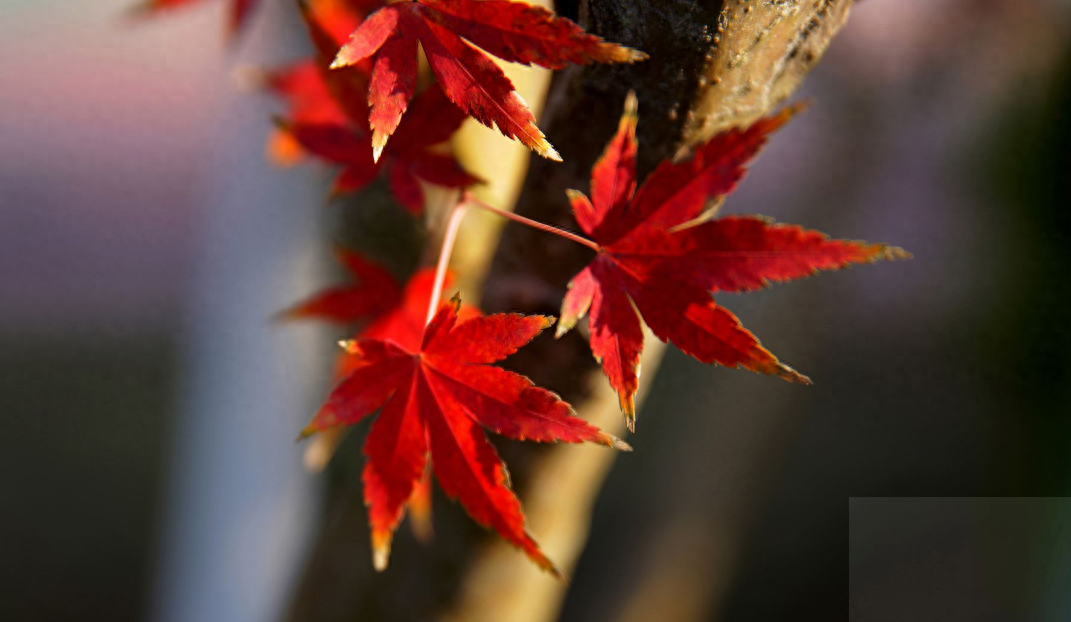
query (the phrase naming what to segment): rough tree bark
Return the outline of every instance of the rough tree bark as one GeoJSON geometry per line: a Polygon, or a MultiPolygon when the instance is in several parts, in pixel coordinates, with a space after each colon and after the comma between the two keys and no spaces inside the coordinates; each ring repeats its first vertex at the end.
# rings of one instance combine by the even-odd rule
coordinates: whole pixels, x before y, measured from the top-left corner
{"type": "MultiPolygon", "coordinates": [[[[678,155],[722,129],[753,121],[790,95],[820,56],[847,16],[850,0],[586,0],[579,4],[579,19],[589,32],[648,52],[650,61],[631,66],[600,66],[567,69],[555,75],[540,124],[562,155],[564,163],[533,160],[516,208],[518,213],[567,228],[574,227],[563,192],[569,188],[587,189],[591,166],[614,131],[626,92],[636,90],[640,103],[638,174],[643,178],[659,160],[678,155]]],[[[437,513],[438,540],[431,548],[412,547],[400,536],[387,574],[373,577],[368,561],[364,508],[359,499],[359,459],[345,460],[348,473],[337,484],[354,487],[331,495],[323,530],[298,591],[291,620],[432,619],[440,613],[453,620],[538,621],[556,618],[566,586],[539,571],[514,549],[466,523],[456,509],[437,513]]],[[[542,447],[503,442],[500,446],[526,510],[530,526],[552,559],[568,573],[584,547],[594,498],[616,455],[596,447],[542,447]]],[[[590,259],[589,251],[553,236],[512,225],[505,228],[484,287],[484,309],[556,314],[568,279],[590,259]]],[[[576,331],[558,341],[545,334],[507,363],[572,402],[583,417],[618,435],[623,428],[616,398],[605,384],[583,338],[576,331]]],[[[644,381],[653,376],[662,352],[657,340],[649,336],[643,364],[644,381]]]]}

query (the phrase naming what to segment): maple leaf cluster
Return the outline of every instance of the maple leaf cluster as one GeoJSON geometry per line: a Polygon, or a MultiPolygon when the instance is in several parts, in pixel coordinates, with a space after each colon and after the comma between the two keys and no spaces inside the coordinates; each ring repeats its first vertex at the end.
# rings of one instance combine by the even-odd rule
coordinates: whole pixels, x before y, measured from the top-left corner
{"type": "Polygon", "coordinates": [[[330,68],[336,53],[351,32],[362,21],[362,7],[338,0],[320,0],[300,6],[316,50],[315,58],[265,73],[263,84],[286,101],[288,111],[277,119],[278,132],[272,139],[272,151],[277,160],[286,163],[309,154],[327,163],[342,167],[331,190],[334,195],[359,191],[381,175],[385,176],[393,195],[400,205],[416,216],[423,212],[425,199],[419,180],[448,188],[462,188],[480,180],[464,171],[452,155],[432,149],[434,145],[445,142],[458,129],[466,115],[447,99],[437,84],[427,87],[411,104],[412,113],[399,126],[389,149],[373,151],[368,109],[369,65],[359,64],[339,69],[330,68]]]}
{"type": "MultiPolygon", "coordinates": [[[[418,536],[430,533],[431,477],[478,522],[495,530],[544,569],[561,576],[529,532],[506,470],[484,431],[519,440],[597,444],[628,451],[629,445],[580,419],[569,404],[520,375],[495,366],[554,323],[554,318],[506,313],[487,315],[454,299],[436,304],[452,279],[446,268],[463,205],[475,205],[583,244],[594,252],[593,260],[569,281],[557,329],[559,338],[588,315],[588,342],[619,401],[628,429],[634,432],[636,395],[645,324],[654,335],[702,362],[742,368],[806,385],[811,380],[780,361],[713,296],[725,292],[740,293],[850,265],[909,256],[899,248],[848,240],[833,240],[820,233],[754,216],[718,216],[717,210],[770,136],[798,110],[792,107],[747,126],[718,134],[680,161],[662,161],[641,185],[636,178],[638,101],[630,93],[616,133],[591,171],[590,197],[574,189],[567,196],[583,237],[480,204],[465,193],[450,219],[437,269],[419,269],[403,286],[384,268],[352,250],[336,249],[354,283],[328,288],[279,314],[279,320],[317,319],[354,327],[336,364],[336,385],[300,436],[316,436],[305,459],[321,469],[348,428],[376,415],[364,443],[364,498],[368,507],[375,568],[386,568],[394,532],[407,508],[418,536]]],[[[268,145],[273,159],[289,164],[310,156],[339,168],[331,193],[356,192],[383,176],[398,204],[415,216],[425,212],[424,183],[461,189],[481,181],[461,166],[444,144],[469,116],[547,158],[561,160],[508,78],[490,58],[559,70],[570,63],[631,63],[648,58],[642,52],[605,41],[543,8],[508,0],[413,0],[384,4],[379,0],[303,0],[298,2],[315,50],[311,58],[262,73],[261,84],[285,102],[268,145]],[[418,92],[420,49],[435,81],[418,92]]],[[[232,0],[231,32],[245,22],[256,0],[232,0]]],[[[198,0],[146,0],[141,9],[155,12],[198,0]]]]}

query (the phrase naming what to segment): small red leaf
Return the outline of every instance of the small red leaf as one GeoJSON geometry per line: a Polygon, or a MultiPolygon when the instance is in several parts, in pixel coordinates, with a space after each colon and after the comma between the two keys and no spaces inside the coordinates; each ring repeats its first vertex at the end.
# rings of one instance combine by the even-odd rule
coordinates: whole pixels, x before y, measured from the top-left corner
{"type": "Polygon", "coordinates": [[[354,31],[350,41],[339,51],[332,67],[346,67],[374,56],[373,84],[368,95],[373,117],[380,119],[382,134],[375,135],[377,147],[388,137],[406,107],[404,92],[392,86],[400,79],[400,67],[415,72],[400,56],[410,54],[410,37],[419,39],[432,70],[447,97],[461,109],[486,126],[499,129],[506,137],[515,138],[544,157],[561,159],[536,126],[534,117],[502,71],[479,48],[508,61],[557,69],[569,63],[583,64],[593,62],[633,62],[647,58],[644,54],[585,33],[574,23],[542,8],[504,0],[417,0],[413,2],[393,3],[376,11],[354,31]],[[392,74],[381,82],[375,76],[381,69],[392,74]]]}
{"type": "Polygon", "coordinates": [[[381,266],[352,251],[342,248],[336,248],[336,259],[355,277],[356,283],[352,285],[329,288],[279,314],[280,319],[288,320],[313,318],[340,323],[351,323],[376,317],[396,305],[400,297],[400,292],[394,278],[381,266]]]}
{"type": "Polygon", "coordinates": [[[450,136],[465,118],[450,102],[446,101],[437,86],[432,86],[417,97],[412,106],[419,113],[407,115],[399,125],[398,137],[382,154],[378,163],[370,134],[353,123],[321,123],[281,120],[277,123],[308,152],[331,163],[344,165],[343,171],[336,180],[333,190],[335,194],[360,190],[377,177],[384,166],[388,171],[388,181],[393,195],[404,208],[415,215],[423,213],[425,198],[417,179],[445,187],[465,187],[480,180],[464,171],[453,157],[428,151],[431,146],[450,136]],[[425,99],[443,103],[439,108],[433,108],[423,103],[425,99]],[[417,127],[412,130],[408,128],[411,123],[417,127]]]}

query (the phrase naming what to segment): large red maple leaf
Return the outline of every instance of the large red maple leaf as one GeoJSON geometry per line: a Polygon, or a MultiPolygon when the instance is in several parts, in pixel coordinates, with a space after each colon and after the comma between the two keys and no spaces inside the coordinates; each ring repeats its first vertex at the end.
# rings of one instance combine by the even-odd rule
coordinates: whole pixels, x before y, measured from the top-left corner
{"type": "Polygon", "coordinates": [[[416,83],[418,42],[423,49],[431,69],[449,100],[480,122],[518,140],[541,155],[560,161],[560,157],[536,126],[534,117],[501,69],[477,48],[510,62],[560,69],[568,63],[583,64],[593,62],[633,62],[647,58],[643,53],[588,34],[570,20],[558,17],[545,8],[504,0],[418,0],[391,4],[371,14],[353,33],[351,40],[339,52],[333,67],[345,67],[372,57],[373,67],[368,98],[375,160],[394,133],[413,95],[416,83]]]}
{"type": "Polygon", "coordinates": [[[507,472],[481,427],[514,439],[542,442],[592,442],[628,451],[628,445],[574,416],[571,407],[552,393],[534,386],[526,377],[489,365],[509,356],[552,323],[551,317],[498,314],[458,321],[458,297],[438,310],[417,348],[406,348],[392,341],[358,339],[347,343],[347,350],[360,358],[352,372],[337,386],[303,432],[302,437],[339,426],[356,424],[382,407],[365,441],[364,495],[372,529],[373,561],[377,569],[386,568],[392,535],[430,459],[431,468],[445,493],[458,501],[477,522],[490,527],[527,554],[540,567],[560,575],[527,530],[519,501],[510,489],[507,472]]]}
{"type": "Polygon", "coordinates": [[[712,301],[711,292],[742,292],[858,263],[909,256],[901,249],[880,244],[830,239],[823,234],[757,217],[733,216],[714,219],[706,208],[732,191],[745,172],[745,166],[766,142],[767,136],[790,118],[795,108],[758,121],[748,128],[725,131],[696,149],[689,161],[661,163],[637,191],[635,175],[637,103],[631,93],[617,132],[593,168],[590,199],[577,190],[568,194],[578,224],[600,245],[596,258],[571,280],[562,307],[559,337],[590,311],[590,347],[618,396],[630,430],[634,427],[634,401],[643,336],[641,318],[659,339],[670,342],[700,361],[775,375],[792,382],[810,384],[810,380],[779,361],[732,313],[712,301]]]}

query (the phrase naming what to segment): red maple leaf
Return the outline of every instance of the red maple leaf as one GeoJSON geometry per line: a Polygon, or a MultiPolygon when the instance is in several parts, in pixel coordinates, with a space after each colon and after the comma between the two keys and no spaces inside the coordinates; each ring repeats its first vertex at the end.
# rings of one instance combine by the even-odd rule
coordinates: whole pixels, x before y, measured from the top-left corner
{"type": "MultiPolygon", "coordinates": [[[[335,0],[322,0],[312,3],[303,2],[299,6],[316,51],[313,58],[264,72],[258,80],[263,87],[282,98],[288,104],[284,117],[289,123],[347,125],[353,123],[367,132],[367,113],[366,97],[369,65],[357,65],[341,70],[329,70],[335,52],[348,35],[363,19],[362,14],[349,4],[341,4],[335,0]]],[[[304,149],[285,128],[278,128],[269,139],[269,155],[280,164],[292,164],[305,155],[304,149]]]]}
{"type": "Polygon", "coordinates": [[[610,62],[632,62],[647,58],[643,53],[588,34],[570,20],[558,17],[545,8],[504,0],[419,0],[391,4],[371,14],[353,33],[351,40],[339,52],[333,67],[345,67],[372,57],[373,67],[368,98],[375,160],[398,125],[415,91],[418,41],[446,96],[469,115],[488,127],[497,127],[505,136],[517,139],[541,155],[556,160],[561,159],[535,124],[536,120],[501,69],[476,47],[509,62],[559,69],[569,63],[610,62]]]}
{"type": "Polygon", "coordinates": [[[328,288],[278,314],[278,318],[283,320],[306,319],[318,319],[335,323],[348,324],[379,317],[397,305],[402,294],[394,277],[382,266],[369,260],[360,254],[338,246],[335,250],[336,259],[355,279],[356,283],[328,288]]]}
{"type": "Polygon", "coordinates": [[[412,111],[399,127],[391,146],[378,161],[374,160],[370,135],[357,125],[350,123],[323,123],[282,120],[278,124],[306,150],[319,158],[344,166],[334,183],[333,194],[361,190],[382,172],[386,174],[392,193],[401,205],[414,214],[421,214],[424,208],[424,194],[417,179],[443,187],[458,188],[478,183],[480,179],[466,172],[452,156],[434,151],[431,147],[448,139],[459,127],[466,116],[445,98],[437,85],[433,85],[417,97],[412,106],[412,111]]]}
{"type": "Polygon", "coordinates": [[[499,314],[458,321],[458,297],[438,310],[418,348],[406,348],[392,341],[358,339],[347,343],[347,350],[359,357],[360,363],[332,392],[327,400],[302,433],[303,437],[338,426],[355,424],[382,407],[365,441],[364,495],[372,529],[373,560],[377,569],[386,568],[392,535],[430,459],[431,468],[445,493],[458,501],[476,521],[495,530],[544,569],[559,574],[527,531],[520,503],[510,489],[507,472],[481,427],[514,439],[544,442],[591,442],[628,450],[628,445],[575,417],[570,406],[548,391],[534,386],[526,377],[489,365],[511,355],[553,322],[549,317],[499,314]]]}
{"type": "Polygon", "coordinates": [[[732,313],[712,301],[711,292],[742,292],[858,263],[909,256],[901,249],[878,244],[830,239],[820,233],[755,217],[733,216],[713,219],[706,207],[731,192],[770,133],[787,121],[795,111],[792,107],[745,128],[725,131],[699,147],[687,162],[662,162],[637,191],[635,176],[637,103],[631,93],[617,132],[592,170],[591,201],[578,190],[568,194],[577,222],[600,247],[596,258],[570,281],[557,331],[560,337],[590,310],[590,346],[619,398],[629,428],[634,426],[634,401],[643,336],[641,318],[659,339],[670,342],[700,361],[776,375],[791,382],[810,384],[810,380],[777,360],[732,313]]]}
{"type": "Polygon", "coordinates": [[[424,207],[424,195],[418,180],[446,187],[464,187],[480,180],[465,172],[451,156],[434,151],[431,147],[448,139],[465,118],[464,113],[446,99],[436,86],[429,87],[413,103],[413,113],[399,129],[395,143],[381,161],[373,161],[368,124],[368,109],[365,103],[368,83],[367,66],[357,65],[338,70],[327,69],[341,43],[361,20],[361,14],[350,5],[322,0],[316,3],[302,3],[302,13],[317,51],[315,58],[265,73],[260,82],[287,101],[287,112],[279,119],[277,132],[269,139],[269,152],[276,161],[288,165],[307,153],[343,167],[334,185],[333,194],[359,191],[384,171],[394,196],[411,213],[420,214],[424,207]]]}

